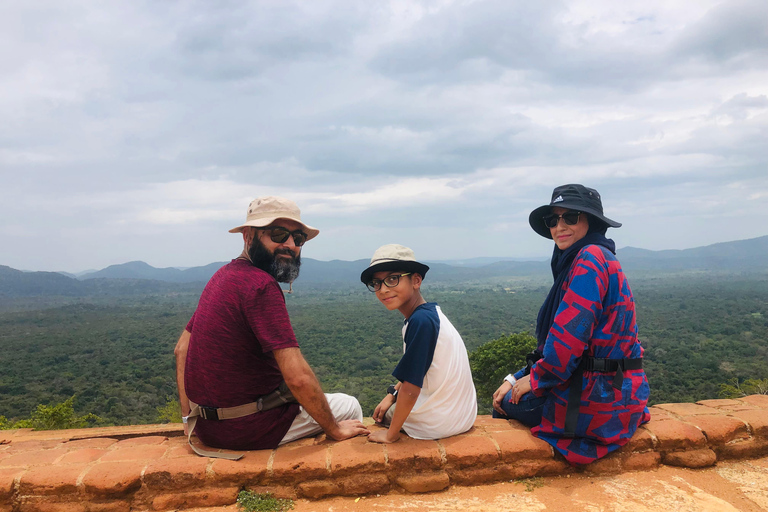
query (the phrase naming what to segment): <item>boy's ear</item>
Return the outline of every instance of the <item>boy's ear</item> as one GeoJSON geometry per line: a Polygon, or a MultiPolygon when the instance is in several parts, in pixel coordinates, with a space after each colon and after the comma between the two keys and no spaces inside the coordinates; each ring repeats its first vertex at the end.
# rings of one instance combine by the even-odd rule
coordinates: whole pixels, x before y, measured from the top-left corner
{"type": "Polygon", "coordinates": [[[421,275],[415,272],[412,276],[412,281],[413,285],[416,290],[419,290],[423,279],[421,275]]]}

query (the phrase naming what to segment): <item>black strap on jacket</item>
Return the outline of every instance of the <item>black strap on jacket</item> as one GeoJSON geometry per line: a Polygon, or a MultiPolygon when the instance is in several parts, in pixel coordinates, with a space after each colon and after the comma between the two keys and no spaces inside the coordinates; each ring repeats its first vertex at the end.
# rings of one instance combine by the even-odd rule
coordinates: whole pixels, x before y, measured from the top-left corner
{"type": "Polygon", "coordinates": [[[610,372],[616,372],[612,385],[614,389],[621,390],[624,378],[624,371],[642,369],[642,358],[629,358],[619,359],[597,358],[584,356],[572,375],[569,390],[564,431],[563,436],[571,438],[575,436],[579,413],[583,383],[583,371],[610,372]]]}

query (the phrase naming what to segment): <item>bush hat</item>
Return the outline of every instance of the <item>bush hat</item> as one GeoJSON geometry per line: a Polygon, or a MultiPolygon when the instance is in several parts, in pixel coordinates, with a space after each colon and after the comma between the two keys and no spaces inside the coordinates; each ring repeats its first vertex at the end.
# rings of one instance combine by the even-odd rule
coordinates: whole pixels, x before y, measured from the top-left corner
{"type": "Polygon", "coordinates": [[[619,228],[622,224],[605,217],[603,213],[603,208],[600,195],[597,190],[578,184],[569,184],[556,187],[553,191],[551,201],[548,205],[541,206],[532,211],[529,217],[529,223],[535,232],[545,238],[552,239],[550,229],[546,227],[543,217],[551,212],[553,207],[557,207],[584,212],[600,220],[610,227],[619,228]]]}
{"type": "Polygon", "coordinates": [[[300,216],[300,210],[294,201],[277,196],[265,196],[254,199],[249,205],[245,223],[228,231],[234,233],[242,232],[245,227],[255,227],[260,228],[268,226],[278,219],[287,219],[295,221],[301,224],[303,230],[307,235],[307,240],[310,240],[319,234],[319,230],[303,223],[300,216]]]}
{"type": "Polygon", "coordinates": [[[368,284],[371,280],[374,273],[382,271],[388,271],[392,270],[418,273],[424,278],[430,267],[416,260],[413,250],[402,245],[396,244],[388,244],[378,248],[375,252],[368,267],[361,274],[361,280],[364,284],[368,284]]]}

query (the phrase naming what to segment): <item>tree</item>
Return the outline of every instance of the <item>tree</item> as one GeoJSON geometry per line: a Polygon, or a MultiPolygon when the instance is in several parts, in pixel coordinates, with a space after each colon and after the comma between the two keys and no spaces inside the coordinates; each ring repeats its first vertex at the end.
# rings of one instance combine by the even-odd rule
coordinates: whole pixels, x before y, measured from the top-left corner
{"type": "Polygon", "coordinates": [[[100,417],[90,413],[82,416],[77,416],[74,411],[73,404],[76,396],[73,396],[61,403],[53,405],[38,405],[36,410],[29,419],[24,419],[11,423],[4,417],[0,417],[0,429],[32,428],[36,430],[51,430],[92,427],[96,423],[102,421],[100,417]]]}
{"type": "Polygon", "coordinates": [[[768,395],[768,379],[748,379],[741,383],[739,382],[738,378],[732,378],[728,382],[720,384],[720,395],[724,398],[739,398],[750,395],[757,394],[768,395]]]}
{"type": "Polygon", "coordinates": [[[469,354],[470,364],[478,397],[478,401],[482,409],[491,407],[492,395],[501,384],[506,375],[515,372],[525,365],[525,356],[536,348],[537,343],[535,338],[527,333],[518,333],[502,337],[484,344],[469,354]]]}

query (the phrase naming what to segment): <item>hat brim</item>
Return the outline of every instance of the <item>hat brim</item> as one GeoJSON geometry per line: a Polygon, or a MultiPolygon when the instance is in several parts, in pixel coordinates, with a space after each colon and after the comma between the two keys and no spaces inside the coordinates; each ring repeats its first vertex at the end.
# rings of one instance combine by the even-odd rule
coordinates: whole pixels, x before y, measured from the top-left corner
{"type": "Polygon", "coordinates": [[[250,221],[248,221],[242,225],[229,230],[230,233],[238,233],[242,232],[244,228],[249,227],[263,228],[268,226],[278,219],[284,219],[293,221],[298,223],[302,226],[302,230],[307,234],[307,240],[311,240],[319,234],[319,230],[305,224],[299,220],[291,217],[268,217],[250,221]]]}
{"type": "Polygon", "coordinates": [[[363,271],[360,278],[363,283],[365,284],[369,283],[376,272],[387,271],[398,271],[419,273],[424,279],[429,268],[427,265],[414,261],[407,261],[400,260],[396,261],[389,261],[376,264],[370,266],[363,271]]]}
{"type": "Polygon", "coordinates": [[[548,239],[553,239],[550,230],[544,223],[543,218],[546,214],[551,212],[552,208],[558,207],[587,213],[605,223],[607,226],[617,228],[622,226],[622,224],[606,217],[597,211],[579,204],[563,201],[555,205],[549,204],[541,206],[532,211],[529,217],[529,224],[534,231],[541,236],[548,239]]]}

